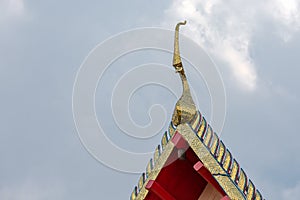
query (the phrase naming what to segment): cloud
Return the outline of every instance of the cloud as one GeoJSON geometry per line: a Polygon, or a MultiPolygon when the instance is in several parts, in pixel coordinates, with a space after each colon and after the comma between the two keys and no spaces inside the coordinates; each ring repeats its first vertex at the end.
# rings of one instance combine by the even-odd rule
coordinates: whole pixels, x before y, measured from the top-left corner
{"type": "Polygon", "coordinates": [[[23,16],[25,11],[24,0],[0,0],[0,19],[1,21],[9,19],[23,16]]]}
{"type": "Polygon", "coordinates": [[[269,1],[269,7],[268,11],[272,11],[269,13],[277,20],[286,25],[294,28],[299,29],[299,23],[300,15],[299,10],[300,2],[296,0],[276,0],[274,1],[269,1]]]}
{"type": "Polygon", "coordinates": [[[241,88],[248,91],[252,91],[256,89],[258,80],[257,68],[249,52],[255,36],[260,28],[264,28],[265,24],[264,20],[269,21],[275,26],[278,33],[284,41],[288,41],[292,36],[292,34],[299,30],[300,21],[299,6],[299,2],[295,0],[276,0],[260,1],[256,0],[248,1],[240,1],[234,0],[230,1],[210,0],[173,0],[172,4],[165,12],[165,17],[164,24],[171,24],[184,19],[188,20],[190,28],[185,33],[198,42],[213,56],[223,61],[230,71],[235,80],[241,88]]]}
{"type": "Polygon", "coordinates": [[[300,4],[299,0],[277,0],[275,1],[269,1],[268,4],[266,11],[278,24],[278,33],[281,38],[286,42],[290,41],[292,37],[300,28],[300,4]]]}

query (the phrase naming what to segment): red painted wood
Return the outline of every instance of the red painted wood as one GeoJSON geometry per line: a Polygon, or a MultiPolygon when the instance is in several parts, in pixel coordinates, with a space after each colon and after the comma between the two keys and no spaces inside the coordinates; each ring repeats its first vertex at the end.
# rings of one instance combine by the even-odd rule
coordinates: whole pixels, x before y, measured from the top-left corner
{"type": "Polygon", "coordinates": [[[215,189],[219,191],[221,194],[225,196],[227,194],[224,191],[218,183],[211,174],[205,167],[201,161],[199,161],[193,166],[196,171],[208,182],[213,185],[215,189]]]}
{"type": "Polygon", "coordinates": [[[171,140],[178,150],[179,149],[186,149],[190,146],[188,144],[185,140],[181,135],[180,133],[176,131],[174,135],[171,140]]]}
{"type": "Polygon", "coordinates": [[[144,200],[167,200],[171,199],[178,200],[194,200],[198,199],[207,186],[208,182],[210,183],[224,196],[226,195],[222,189],[213,177],[206,168],[202,164],[197,156],[184,139],[179,132],[176,132],[171,140],[174,144],[176,146],[171,153],[164,167],[163,167],[155,180],[149,181],[146,187],[149,191],[144,200]],[[183,149],[185,150],[185,156],[178,158],[178,151],[183,149]]]}
{"type": "Polygon", "coordinates": [[[161,200],[176,200],[175,198],[162,187],[161,187],[159,183],[153,180],[151,180],[147,183],[146,188],[146,189],[152,192],[158,196],[161,200]]]}
{"type": "Polygon", "coordinates": [[[221,199],[219,200],[229,200],[231,199],[227,196],[225,196],[221,199]]]}
{"type": "MultiPolygon", "coordinates": [[[[166,191],[167,191],[177,200],[193,200],[198,199],[201,194],[204,190],[207,184],[204,178],[201,177],[193,168],[193,163],[189,160],[187,158],[183,160],[181,159],[176,159],[178,154],[176,147],[171,154],[169,163],[161,170],[158,176],[155,181],[166,191]]],[[[151,191],[145,198],[147,200],[155,200],[159,197],[151,191]]],[[[195,154],[190,148],[186,152],[186,154],[195,154]]]]}

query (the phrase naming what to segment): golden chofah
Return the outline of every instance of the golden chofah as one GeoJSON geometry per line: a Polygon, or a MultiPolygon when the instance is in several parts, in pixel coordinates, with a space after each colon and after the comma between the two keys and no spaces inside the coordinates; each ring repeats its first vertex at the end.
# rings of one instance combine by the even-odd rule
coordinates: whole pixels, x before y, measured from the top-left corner
{"type": "Polygon", "coordinates": [[[173,61],[173,65],[177,73],[179,73],[181,80],[182,80],[183,90],[182,94],[180,98],[177,102],[173,113],[172,119],[172,123],[174,126],[178,126],[179,124],[191,122],[197,113],[197,110],[194,102],[191,95],[190,90],[184,70],[181,59],[179,51],[179,29],[180,25],[185,25],[186,21],[182,22],[180,22],[176,25],[175,32],[174,50],[173,61]]]}

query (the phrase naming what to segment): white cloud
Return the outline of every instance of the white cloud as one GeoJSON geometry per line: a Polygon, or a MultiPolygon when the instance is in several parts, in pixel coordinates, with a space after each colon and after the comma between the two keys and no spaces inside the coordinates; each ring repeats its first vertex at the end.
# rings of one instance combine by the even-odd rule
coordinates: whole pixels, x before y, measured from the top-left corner
{"type": "Polygon", "coordinates": [[[0,0],[0,19],[1,21],[9,19],[23,16],[25,11],[24,0],[0,0]]]}
{"type": "Polygon", "coordinates": [[[273,1],[268,3],[270,3],[270,7],[269,11],[273,11],[270,13],[277,19],[281,21],[281,23],[283,23],[287,25],[296,25],[295,29],[296,28],[299,28],[299,21],[300,13],[298,12],[299,10],[299,1],[295,0],[277,0],[273,1]]]}
{"type": "Polygon", "coordinates": [[[291,188],[286,189],[283,191],[282,198],[284,200],[298,200],[300,196],[300,182],[298,182],[298,184],[291,188]]]}
{"type": "Polygon", "coordinates": [[[24,1],[22,0],[8,0],[8,12],[13,15],[22,15],[24,11],[24,1]]]}
{"type": "Polygon", "coordinates": [[[286,42],[288,42],[296,32],[300,30],[300,1],[298,0],[276,0],[274,1],[268,1],[268,3],[266,7],[265,6],[265,11],[273,20],[277,22],[279,36],[286,42]]]}
{"type": "Polygon", "coordinates": [[[212,55],[223,61],[229,68],[235,80],[241,88],[248,91],[252,91],[256,89],[258,76],[256,67],[249,52],[253,39],[258,29],[264,26],[262,19],[266,19],[274,24],[275,27],[278,27],[279,35],[286,41],[290,38],[294,32],[299,30],[300,21],[299,12],[299,2],[295,0],[276,0],[260,1],[256,0],[248,1],[242,1],[234,0],[230,1],[210,0],[174,0],[172,4],[165,12],[165,24],[173,24],[184,19],[188,20],[189,24],[189,29],[185,33],[198,42],[212,55]]]}

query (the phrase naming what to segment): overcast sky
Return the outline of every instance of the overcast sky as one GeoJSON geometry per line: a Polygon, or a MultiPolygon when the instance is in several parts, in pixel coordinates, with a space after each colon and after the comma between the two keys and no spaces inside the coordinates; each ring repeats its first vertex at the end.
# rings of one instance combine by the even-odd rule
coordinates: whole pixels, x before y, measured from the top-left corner
{"type": "MultiPolygon", "coordinates": [[[[299,77],[300,49],[300,1],[295,0],[239,1],[200,0],[134,1],[48,1],[0,0],[0,149],[0,200],[64,200],[129,199],[130,194],[139,177],[138,174],[123,173],[105,166],[91,156],[85,149],[79,139],[73,119],[72,110],[72,91],[77,71],[89,52],[102,41],[120,32],[142,27],[157,27],[173,29],[177,22],[186,19],[188,23],[181,32],[204,48],[217,65],[224,83],[227,99],[227,108],[225,124],[221,136],[228,148],[266,199],[279,200],[296,200],[300,198],[300,152],[298,124],[300,119],[300,81],[299,77]]],[[[160,140],[161,134],[145,141],[131,138],[118,129],[111,116],[109,95],[101,95],[112,91],[114,81],[125,72],[116,62],[97,91],[96,104],[98,118],[105,126],[105,131],[114,143],[126,149],[141,153],[153,150],[160,140]]],[[[132,117],[139,124],[147,124],[147,111],[152,103],[159,103],[165,106],[168,122],[171,116],[176,97],[161,87],[150,86],[136,92],[128,108],[133,112],[132,117]]],[[[118,61],[127,66],[126,71],[138,64],[149,63],[153,61],[171,65],[172,54],[145,50],[140,53],[130,55],[126,61],[118,61]]],[[[200,103],[199,108],[205,116],[211,116],[210,99],[207,90],[197,86],[202,80],[193,75],[192,70],[188,68],[191,85],[197,89],[196,93],[200,103]]]]}

